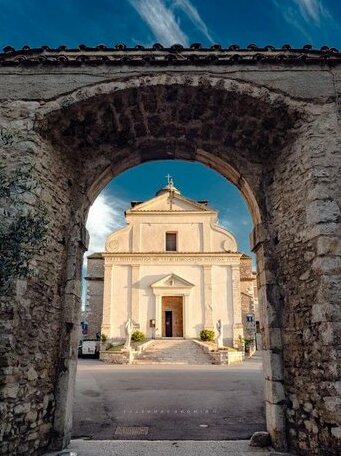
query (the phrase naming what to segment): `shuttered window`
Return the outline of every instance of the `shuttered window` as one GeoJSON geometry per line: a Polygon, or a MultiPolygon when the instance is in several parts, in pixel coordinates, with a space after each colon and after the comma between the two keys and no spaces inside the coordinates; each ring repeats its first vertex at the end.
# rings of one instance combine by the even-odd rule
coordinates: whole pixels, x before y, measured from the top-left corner
{"type": "Polygon", "coordinates": [[[175,233],[166,233],[166,251],[176,251],[177,249],[177,234],[175,233]]]}

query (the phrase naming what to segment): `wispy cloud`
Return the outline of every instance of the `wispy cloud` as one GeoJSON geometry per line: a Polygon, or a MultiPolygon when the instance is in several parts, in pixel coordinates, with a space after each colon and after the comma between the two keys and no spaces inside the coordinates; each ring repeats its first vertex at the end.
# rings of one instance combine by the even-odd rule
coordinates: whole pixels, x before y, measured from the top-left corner
{"type": "Polygon", "coordinates": [[[90,236],[90,242],[87,254],[85,255],[87,256],[95,252],[103,252],[106,239],[109,234],[119,228],[125,225],[124,214],[124,210],[128,207],[128,202],[117,198],[110,197],[104,193],[101,193],[90,208],[86,226],[90,236]]]}
{"type": "Polygon", "coordinates": [[[320,25],[322,19],[332,19],[332,16],[324,5],[322,1],[316,0],[293,0],[297,6],[302,17],[308,23],[313,22],[317,25],[320,25]]]}
{"type": "Polygon", "coordinates": [[[124,226],[125,224],[124,211],[128,206],[128,202],[122,199],[109,196],[104,190],[96,199],[90,208],[87,220],[86,227],[89,233],[90,239],[88,250],[84,256],[83,268],[82,293],[82,305],[84,306],[86,299],[86,285],[84,277],[86,276],[87,270],[87,256],[91,255],[92,253],[104,251],[105,243],[106,239],[110,233],[124,226]]]}
{"type": "Polygon", "coordinates": [[[181,29],[177,22],[175,15],[169,8],[168,9],[162,0],[128,0],[141,17],[147,24],[150,28],[158,42],[163,44],[169,46],[175,43],[181,44],[185,46],[189,45],[188,37],[181,29]]]}
{"type": "Polygon", "coordinates": [[[214,41],[206,25],[200,16],[198,11],[192,4],[189,0],[176,0],[175,5],[175,7],[179,7],[186,14],[193,24],[210,42],[214,41]]]}
{"type": "Polygon", "coordinates": [[[166,46],[169,46],[176,43],[189,47],[189,39],[186,33],[180,28],[180,21],[176,14],[177,11],[184,13],[197,29],[208,39],[212,42],[213,40],[206,25],[202,19],[198,11],[189,0],[178,0],[168,3],[164,0],[128,0],[130,3],[150,28],[157,41],[166,46]]]}
{"type": "Polygon", "coordinates": [[[323,27],[325,30],[329,30],[330,28],[340,30],[340,26],[323,2],[323,0],[288,0],[285,2],[278,0],[272,0],[272,2],[281,12],[284,18],[288,23],[296,28],[308,39],[312,42],[312,33],[314,29],[323,27]]]}

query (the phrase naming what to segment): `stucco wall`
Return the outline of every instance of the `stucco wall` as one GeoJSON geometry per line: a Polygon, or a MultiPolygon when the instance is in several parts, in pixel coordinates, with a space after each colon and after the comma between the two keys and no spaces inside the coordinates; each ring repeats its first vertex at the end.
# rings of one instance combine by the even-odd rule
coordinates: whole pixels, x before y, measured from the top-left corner
{"type": "Polygon", "coordinates": [[[141,243],[140,252],[165,252],[165,236],[166,232],[175,232],[177,235],[177,250],[181,252],[198,252],[202,251],[202,223],[191,223],[184,221],[177,223],[164,223],[160,221],[159,222],[151,220],[150,223],[141,224],[141,243]]]}
{"type": "MultiPolygon", "coordinates": [[[[153,331],[149,326],[149,319],[155,319],[155,297],[151,285],[168,274],[175,273],[194,285],[188,301],[190,310],[189,311],[190,323],[188,330],[188,337],[199,337],[201,331],[204,327],[204,299],[203,270],[201,266],[177,266],[176,268],[164,265],[157,265],[153,266],[140,266],[140,280],[133,285],[138,287],[139,313],[140,330],[144,332],[147,337],[153,337],[153,331]]],[[[232,288],[230,267],[218,266],[212,266],[212,298],[214,321],[221,319],[224,326],[224,336],[231,344],[232,338],[233,310],[232,305],[232,288]]],[[[112,281],[111,320],[112,328],[108,336],[115,338],[125,338],[124,326],[128,317],[130,307],[128,286],[130,273],[129,266],[115,266],[112,273],[112,281]]]]}
{"type": "Polygon", "coordinates": [[[125,338],[126,336],[125,325],[127,320],[127,316],[130,312],[131,294],[131,290],[129,286],[131,279],[131,271],[129,266],[117,265],[112,267],[111,273],[110,318],[110,332],[106,335],[110,337],[125,338]]]}

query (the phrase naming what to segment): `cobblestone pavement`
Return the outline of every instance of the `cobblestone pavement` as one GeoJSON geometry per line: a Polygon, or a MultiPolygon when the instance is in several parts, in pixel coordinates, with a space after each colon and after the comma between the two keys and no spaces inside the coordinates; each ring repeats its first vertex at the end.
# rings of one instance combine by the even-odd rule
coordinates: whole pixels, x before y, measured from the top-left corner
{"type": "Polygon", "coordinates": [[[181,340],[173,339],[171,340],[157,340],[142,353],[136,361],[136,364],[152,364],[156,363],[173,364],[212,364],[209,355],[203,352],[203,350],[195,343],[189,340],[181,340]]]}

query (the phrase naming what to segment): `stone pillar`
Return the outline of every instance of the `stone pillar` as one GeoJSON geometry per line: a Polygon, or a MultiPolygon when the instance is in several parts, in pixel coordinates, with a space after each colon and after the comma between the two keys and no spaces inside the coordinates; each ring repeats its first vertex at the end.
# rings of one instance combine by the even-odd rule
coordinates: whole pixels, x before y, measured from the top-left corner
{"type": "Polygon", "coordinates": [[[58,450],[65,447],[71,441],[72,423],[72,417],[74,397],[80,327],[81,289],[81,271],[84,253],[87,249],[89,239],[88,234],[83,224],[75,224],[71,231],[68,253],[67,266],[67,278],[65,288],[62,331],[58,336],[60,343],[59,364],[62,368],[59,371],[56,383],[55,396],[56,407],[53,425],[54,438],[50,448],[58,450]]]}
{"type": "Polygon", "coordinates": [[[86,283],[86,295],[85,314],[88,325],[88,330],[85,338],[94,338],[101,332],[101,328],[103,315],[103,287],[104,283],[103,279],[104,271],[104,260],[101,255],[90,255],[87,259],[87,276],[85,277],[86,283]]]}
{"type": "Polygon", "coordinates": [[[113,266],[107,263],[107,258],[105,258],[104,273],[104,281],[103,304],[103,315],[101,331],[102,334],[110,338],[111,332],[111,311],[112,289],[112,272],[113,266]]]}
{"type": "Polygon", "coordinates": [[[213,317],[212,296],[212,266],[203,266],[204,284],[204,328],[214,329],[213,321],[213,317]]]}
{"type": "Polygon", "coordinates": [[[138,265],[132,265],[131,268],[131,275],[130,273],[131,281],[130,285],[131,293],[131,317],[133,321],[139,329],[140,322],[139,317],[139,288],[140,270],[140,266],[138,265]]]}
{"type": "Polygon", "coordinates": [[[190,293],[187,293],[183,295],[183,334],[184,338],[188,338],[190,337],[189,330],[190,330],[189,325],[190,320],[191,322],[190,313],[189,294],[190,293]]]}
{"type": "Polygon", "coordinates": [[[242,320],[241,303],[240,280],[240,264],[236,265],[232,265],[231,268],[232,292],[233,321],[233,345],[237,347],[238,346],[240,337],[243,338],[243,327],[242,320]]]}
{"type": "Polygon", "coordinates": [[[162,297],[160,294],[156,294],[155,297],[155,337],[157,338],[162,337],[162,297]]]}
{"type": "Polygon", "coordinates": [[[263,371],[265,380],[264,385],[265,407],[267,426],[267,430],[270,434],[273,445],[276,449],[286,449],[287,445],[286,438],[286,418],[285,413],[286,405],[282,353],[282,333],[280,317],[281,311],[280,307],[281,303],[278,287],[269,258],[271,254],[271,246],[269,242],[269,236],[267,228],[263,223],[255,227],[250,237],[251,243],[251,247],[256,254],[257,260],[257,271],[259,308],[262,340],[263,371]]]}

